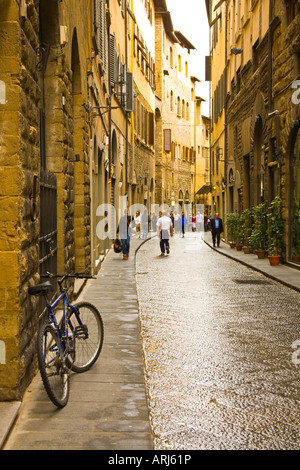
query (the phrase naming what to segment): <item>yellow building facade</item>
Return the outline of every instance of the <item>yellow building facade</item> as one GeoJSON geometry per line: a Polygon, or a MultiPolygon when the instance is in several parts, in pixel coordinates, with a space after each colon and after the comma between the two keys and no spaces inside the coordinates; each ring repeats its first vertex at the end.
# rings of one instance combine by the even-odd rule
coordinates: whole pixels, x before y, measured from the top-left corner
{"type": "MultiPolygon", "coordinates": [[[[206,1],[211,30],[212,44],[211,52],[212,124],[216,126],[212,133],[212,164],[215,158],[215,147],[221,137],[223,146],[224,176],[218,168],[220,178],[224,178],[224,214],[231,212],[241,213],[245,209],[254,207],[262,203],[269,207],[274,197],[279,196],[282,202],[281,216],[284,222],[284,244],[282,259],[294,267],[299,267],[300,240],[299,235],[299,92],[300,10],[298,1],[273,0],[269,2],[262,0],[232,0],[228,1],[206,1]],[[215,91],[221,77],[218,59],[218,53],[224,66],[225,78],[222,114],[218,106],[219,118],[214,117],[215,101],[215,91]]],[[[217,182],[217,173],[214,177],[212,169],[212,183],[217,182]]]]}
{"type": "MultiPolygon", "coordinates": [[[[10,0],[0,8],[0,142],[1,213],[0,260],[2,264],[0,288],[3,300],[0,310],[0,400],[19,400],[36,372],[36,338],[40,315],[45,306],[36,298],[28,296],[28,288],[38,283],[45,272],[73,274],[77,271],[95,275],[101,267],[101,263],[111,246],[119,219],[125,209],[139,205],[150,213],[153,204],[193,203],[196,184],[195,144],[199,142],[194,133],[193,106],[197,99],[194,92],[194,80],[189,73],[190,51],[193,47],[185,37],[173,30],[170,14],[161,14],[167,8],[165,0],[10,0]],[[170,47],[174,51],[171,64],[170,47]]],[[[67,291],[73,300],[81,287],[70,281],[67,291]]]]}
{"type": "Polygon", "coordinates": [[[156,203],[160,204],[166,204],[170,207],[194,203],[194,196],[192,192],[192,165],[195,160],[193,130],[194,122],[193,103],[194,97],[192,93],[193,85],[189,71],[190,61],[190,52],[195,47],[180,32],[174,31],[170,13],[166,13],[166,5],[161,5],[160,9],[156,10],[156,111],[156,137],[155,142],[156,164],[156,203]]]}

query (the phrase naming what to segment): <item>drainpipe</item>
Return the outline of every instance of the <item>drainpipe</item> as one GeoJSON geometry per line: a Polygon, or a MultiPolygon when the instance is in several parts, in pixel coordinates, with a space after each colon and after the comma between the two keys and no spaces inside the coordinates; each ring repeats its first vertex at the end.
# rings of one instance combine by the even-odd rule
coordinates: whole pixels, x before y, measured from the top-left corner
{"type": "MultiPolygon", "coordinates": [[[[128,198],[128,173],[127,175],[128,169],[128,122],[129,114],[125,109],[126,119],[126,126],[125,133],[126,131],[125,139],[125,143],[126,147],[125,152],[125,179],[124,184],[125,190],[125,194],[128,198]]],[[[128,23],[127,4],[127,0],[125,3],[125,58],[126,72],[127,74],[128,64],[128,23]]],[[[127,89],[127,84],[126,87],[126,95],[128,90],[127,89]]]]}
{"type": "MultiPolygon", "coordinates": [[[[112,159],[111,156],[112,152],[111,133],[111,127],[112,129],[111,122],[111,80],[110,65],[109,60],[110,62],[110,25],[109,23],[107,32],[108,50],[108,96],[109,94],[108,101],[108,105],[109,127],[109,173],[110,195],[110,203],[112,203],[112,190],[111,175],[112,177],[111,170],[111,163],[112,159]]],[[[109,12],[110,7],[109,0],[106,0],[107,7],[109,12]]]]}
{"type": "MultiPolygon", "coordinates": [[[[223,214],[223,218],[227,211],[228,202],[227,200],[228,196],[227,173],[228,169],[227,154],[227,103],[227,92],[225,89],[226,93],[224,114],[225,112],[224,121],[224,177],[225,191],[224,189],[225,195],[225,202],[224,206],[225,214],[223,214]]],[[[227,20],[228,8],[227,3],[226,1],[225,8],[225,19],[226,17],[225,26],[225,85],[227,85],[227,34],[228,30],[227,25],[227,20]]]]}
{"type": "Polygon", "coordinates": [[[268,80],[268,97],[269,111],[271,112],[273,105],[273,98],[272,94],[273,90],[273,31],[272,27],[273,13],[273,0],[269,0],[269,23],[268,44],[269,68],[268,75],[269,75],[268,80]]]}

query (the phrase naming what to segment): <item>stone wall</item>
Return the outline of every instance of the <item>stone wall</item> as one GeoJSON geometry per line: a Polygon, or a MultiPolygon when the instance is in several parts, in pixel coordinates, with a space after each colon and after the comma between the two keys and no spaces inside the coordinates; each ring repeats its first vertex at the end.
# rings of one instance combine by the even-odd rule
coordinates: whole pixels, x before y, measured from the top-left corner
{"type": "Polygon", "coordinates": [[[0,20],[0,49],[1,53],[0,70],[0,79],[6,83],[7,103],[0,105],[0,144],[1,158],[0,162],[1,182],[0,188],[1,208],[0,214],[1,222],[0,260],[1,264],[1,286],[2,300],[0,309],[1,325],[1,339],[5,345],[5,364],[1,364],[1,376],[0,399],[14,399],[20,397],[32,377],[35,352],[35,334],[37,322],[37,312],[32,301],[27,294],[27,289],[30,284],[36,283],[38,270],[38,242],[39,230],[38,219],[34,220],[31,208],[31,197],[33,193],[34,175],[39,173],[39,111],[40,91],[36,66],[36,53],[38,42],[38,13],[35,2],[28,2],[27,18],[19,18],[19,9],[16,0],[1,5],[0,20]]]}
{"type": "MultiPolygon", "coordinates": [[[[0,220],[0,291],[2,298],[0,309],[1,330],[0,335],[0,400],[20,399],[36,371],[36,339],[39,312],[39,299],[28,296],[28,287],[39,283],[39,245],[40,227],[39,180],[41,165],[40,130],[40,108],[45,112],[45,128],[46,170],[56,174],[58,191],[57,206],[58,253],[58,271],[72,273],[76,270],[90,273],[90,248],[89,139],[89,122],[87,88],[87,65],[86,54],[89,46],[88,15],[90,10],[85,1],[43,3],[37,0],[28,0],[24,9],[20,11],[18,0],[2,0],[0,11],[0,82],[5,88],[5,102],[1,97],[0,112],[0,199],[1,203],[0,220]],[[60,43],[59,30],[60,21],[65,21],[68,33],[66,46],[60,43]],[[45,58],[41,37],[49,41],[49,55],[42,72],[42,63],[45,58]],[[36,193],[35,212],[33,206],[34,184],[36,193]],[[42,27],[47,33],[41,36],[42,27]],[[79,154],[79,161],[74,157],[79,154]]],[[[73,289],[73,283],[69,283],[70,294],[73,289]]]]}

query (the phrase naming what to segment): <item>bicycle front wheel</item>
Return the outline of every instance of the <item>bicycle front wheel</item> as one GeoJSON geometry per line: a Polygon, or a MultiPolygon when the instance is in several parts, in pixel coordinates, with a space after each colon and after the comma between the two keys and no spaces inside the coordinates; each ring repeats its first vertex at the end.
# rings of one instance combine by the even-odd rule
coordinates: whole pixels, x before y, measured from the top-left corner
{"type": "Polygon", "coordinates": [[[69,324],[75,338],[75,359],[72,365],[72,371],[79,373],[86,371],[95,363],[99,356],[102,348],[104,335],[104,329],[101,316],[97,308],[93,305],[87,302],[80,302],[74,305],[79,315],[80,322],[78,320],[75,313],[71,313],[69,320],[69,324]]]}
{"type": "Polygon", "coordinates": [[[69,396],[69,372],[65,364],[61,359],[59,349],[57,334],[53,327],[50,325],[45,323],[40,326],[38,334],[38,363],[43,383],[49,398],[57,407],[62,408],[67,404],[69,396]]]}

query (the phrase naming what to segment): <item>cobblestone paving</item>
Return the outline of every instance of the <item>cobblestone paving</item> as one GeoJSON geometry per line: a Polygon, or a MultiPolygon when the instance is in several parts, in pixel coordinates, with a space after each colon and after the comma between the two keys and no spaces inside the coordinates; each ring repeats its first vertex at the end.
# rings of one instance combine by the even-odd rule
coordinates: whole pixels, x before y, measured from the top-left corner
{"type": "Polygon", "coordinates": [[[230,450],[263,449],[300,449],[300,386],[299,377],[300,367],[292,359],[294,342],[300,338],[300,298],[299,293],[268,279],[262,275],[210,249],[201,239],[199,234],[189,233],[182,239],[177,234],[171,242],[171,254],[161,258],[157,239],[150,240],[141,247],[137,255],[136,266],[137,290],[140,309],[141,332],[145,358],[146,380],[155,449],[160,450],[226,449],[230,450]]]}

